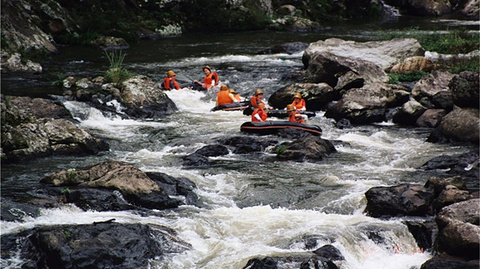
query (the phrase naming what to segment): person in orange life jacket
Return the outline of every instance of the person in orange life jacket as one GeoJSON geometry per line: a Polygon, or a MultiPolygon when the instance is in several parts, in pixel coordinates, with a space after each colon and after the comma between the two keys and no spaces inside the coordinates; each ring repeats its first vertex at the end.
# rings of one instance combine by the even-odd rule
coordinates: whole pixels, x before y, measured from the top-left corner
{"type": "Polygon", "coordinates": [[[239,102],[243,99],[242,98],[239,94],[238,95],[234,89],[231,89],[229,90],[232,95],[233,95],[235,100],[234,102],[239,102]]]}
{"type": "Polygon", "coordinates": [[[302,97],[300,93],[295,93],[293,96],[293,100],[292,104],[298,112],[299,111],[306,111],[306,104],[304,99],[302,99],[302,97]]]}
{"type": "Polygon", "coordinates": [[[214,86],[218,85],[219,80],[218,75],[217,73],[213,72],[212,71],[210,66],[207,65],[202,67],[202,69],[205,75],[205,77],[202,82],[195,80],[193,82],[193,89],[196,90],[201,90],[205,91],[213,87],[214,86]]]}
{"type": "Polygon", "coordinates": [[[227,86],[223,84],[222,86],[221,84],[220,90],[217,94],[216,102],[216,106],[234,103],[236,100],[234,96],[230,91],[227,86]]]}
{"type": "Polygon", "coordinates": [[[296,111],[295,107],[291,104],[287,105],[287,111],[288,119],[290,122],[305,123],[305,122],[302,115],[297,111],[296,111]]]}
{"type": "Polygon", "coordinates": [[[258,88],[255,92],[253,97],[251,97],[250,101],[250,105],[251,105],[253,109],[257,108],[260,103],[263,103],[268,109],[272,109],[272,107],[267,107],[267,105],[265,101],[263,99],[263,91],[262,91],[259,89],[258,88]]]}
{"type": "Polygon", "coordinates": [[[175,72],[173,70],[169,70],[168,72],[167,70],[167,76],[164,80],[162,84],[162,89],[167,90],[171,90],[175,88],[175,89],[179,90],[180,88],[179,84],[175,81],[176,76],[175,72]]]}
{"type": "Polygon", "coordinates": [[[265,104],[264,103],[260,103],[256,109],[253,112],[251,116],[252,118],[251,117],[252,122],[262,122],[266,121],[267,117],[267,112],[263,109],[265,108],[265,104]]]}

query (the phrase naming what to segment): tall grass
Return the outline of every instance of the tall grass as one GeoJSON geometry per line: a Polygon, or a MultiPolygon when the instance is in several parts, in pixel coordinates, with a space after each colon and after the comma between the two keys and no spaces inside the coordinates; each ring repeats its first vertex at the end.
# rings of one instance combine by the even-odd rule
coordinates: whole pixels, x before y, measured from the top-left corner
{"type": "Polygon", "coordinates": [[[133,74],[123,67],[123,62],[125,58],[126,54],[122,50],[118,51],[110,51],[110,52],[105,50],[104,52],[110,64],[109,68],[106,72],[105,77],[108,81],[118,85],[122,82],[130,78],[133,74]]]}
{"type": "Polygon", "coordinates": [[[413,38],[417,39],[424,49],[428,51],[432,51],[444,54],[452,54],[467,53],[480,48],[480,33],[476,32],[470,32],[465,29],[461,29],[442,31],[431,32],[429,31],[421,31],[416,27],[405,30],[399,31],[382,32],[379,36],[380,39],[387,40],[394,38],[413,38]]]}

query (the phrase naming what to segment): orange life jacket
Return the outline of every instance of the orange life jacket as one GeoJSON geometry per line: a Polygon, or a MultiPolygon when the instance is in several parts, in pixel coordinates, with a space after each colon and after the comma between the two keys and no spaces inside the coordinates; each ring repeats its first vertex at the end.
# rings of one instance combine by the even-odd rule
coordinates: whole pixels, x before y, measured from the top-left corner
{"type": "Polygon", "coordinates": [[[218,73],[214,72],[211,74],[213,78],[215,81],[215,86],[217,86],[219,82],[219,78],[218,73]]]}
{"type": "Polygon", "coordinates": [[[305,100],[304,99],[300,99],[300,101],[298,103],[292,102],[292,105],[298,110],[303,108],[306,107],[305,102],[305,100]]]}
{"type": "Polygon", "coordinates": [[[293,112],[289,117],[288,119],[290,122],[305,123],[303,119],[303,118],[299,112],[295,111],[293,111],[293,112]],[[298,115],[301,117],[296,117],[298,115]]]}
{"type": "Polygon", "coordinates": [[[217,92],[217,104],[220,105],[230,104],[234,102],[233,101],[230,97],[230,92],[227,90],[219,90],[221,91],[217,92]]]}
{"type": "MultiPolygon", "coordinates": [[[[213,84],[212,86],[212,83],[214,79],[214,73],[210,73],[212,74],[207,75],[204,79],[203,81],[205,85],[206,88],[208,89],[214,86],[213,84]]],[[[216,83],[216,80],[215,81],[216,83]]]]}
{"type": "Polygon", "coordinates": [[[266,105],[264,101],[262,99],[258,98],[255,96],[253,96],[250,101],[252,107],[257,108],[258,108],[258,104],[263,103],[266,105]]]}
{"type": "Polygon", "coordinates": [[[172,82],[173,84],[173,85],[178,91],[180,88],[178,83],[177,83],[173,77],[166,77],[163,82],[162,84],[162,88],[164,88],[166,90],[172,90],[171,87],[172,82]]]}
{"type": "Polygon", "coordinates": [[[237,95],[234,95],[234,98],[239,101],[241,101],[241,96],[239,94],[235,94],[237,95]]]}
{"type": "Polygon", "coordinates": [[[259,120],[254,116],[258,114],[262,120],[263,121],[265,121],[267,118],[267,114],[264,109],[260,108],[256,108],[253,112],[251,116],[252,118],[252,122],[259,122],[259,120]]]}

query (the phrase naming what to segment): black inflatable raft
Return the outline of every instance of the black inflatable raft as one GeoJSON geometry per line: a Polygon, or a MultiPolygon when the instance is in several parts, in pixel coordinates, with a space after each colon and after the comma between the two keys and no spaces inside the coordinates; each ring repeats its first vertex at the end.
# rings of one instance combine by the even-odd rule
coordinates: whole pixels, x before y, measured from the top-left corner
{"type": "MultiPolygon", "coordinates": [[[[287,118],[288,117],[287,112],[286,110],[274,109],[269,109],[271,110],[267,110],[267,113],[268,117],[285,118],[287,118]]],[[[249,106],[248,107],[244,109],[243,114],[246,115],[251,115],[253,112],[253,107],[249,106]]],[[[316,113],[312,111],[302,111],[301,114],[309,116],[308,117],[308,118],[316,116],[316,113]]]]}
{"type": "Polygon", "coordinates": [[[240,128],[242,132],[251,133],[255,133],[263,135],[275,134],[281,130],[286,129],[295,129],[305,131],[315,135],[322,136],[322,130],[319,126],[315,125],[310,125],[287,121],[268,121],[268,120],[264,122],[246,122],[242,124],[240,128]]]}
{"type": "MultiPolygon", "coordinates": [[[[270,109],[272,110],[268,110],[267,113],[268,117],[286,118],[288,117],[287,112],[288,111],[284,110],[270,109]]],[[[301,111],[303,112],[299,112],[303,115],[307,115],[309,117],[307,118],[313,117],[317,114],[316,113],[311,111],[301,111]]]]}
{"type": "Polygon", "coordinates": [[[249,105],[250,102],[248,101],[243,101],[241,102],[234,103],[223,105],[216,106],[210,110],[212,111],[216,111],[220,110],[227,111],[242,110],[246,109],[249,105]]]}

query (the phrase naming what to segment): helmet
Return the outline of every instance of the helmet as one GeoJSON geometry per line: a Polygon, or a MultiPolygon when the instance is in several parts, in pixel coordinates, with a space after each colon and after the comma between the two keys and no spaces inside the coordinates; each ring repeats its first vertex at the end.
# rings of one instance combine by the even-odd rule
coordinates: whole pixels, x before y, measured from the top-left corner
{"type": "Polygon", "coordinates": [[[295,111],[295,107],[291,104],[288,104],[286,108],[287,108],[287,112],[291,111],[295,111]]]}
{"type": "Polygon", "coordinates": [[[301,99],[302,97],[300,93],[295,93],[293,96],[294,99],[297,98],[301,99]]]}
{"type": "Polygon", "coordinates": [[[263,91],[259,89],[257,89],[254,94],[256,96],[260,94],[263,94],[263,91]]]}
{"type": "Polygon", "coordinates": [[[228,90],[228,89],[227,85],[223,84],[220,86],[220,90],[228,90]]]}
{"type": "Polygon", "coordinates": [[[202,70],[207,69],[211,72],[211,67],[207,65],[206,65],[202,67],[202,70]]]}
{"type": "Polygon", "coordinates": [[[168,72],[167,70],[167,77],[171,77],[176,76],[175,72],[173,70],[169,70],[168,72]]]}

